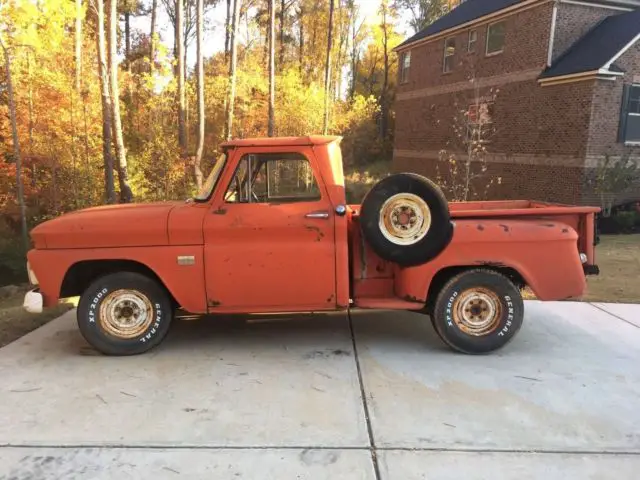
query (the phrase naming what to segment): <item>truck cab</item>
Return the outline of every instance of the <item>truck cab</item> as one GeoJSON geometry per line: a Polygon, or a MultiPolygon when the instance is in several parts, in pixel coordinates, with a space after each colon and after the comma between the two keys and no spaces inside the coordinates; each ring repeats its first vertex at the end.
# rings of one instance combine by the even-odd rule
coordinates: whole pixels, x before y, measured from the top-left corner
{"type": "Polygon", "coordinates": [[[406,309],[429,314],[438,334],[454,349],[468,353],[484,353],[501,347],[515,335],[525,314],[520,290],[528,286],[541,301],[581,296],[585,288],[585,273],[596,273],[594,216],[598,209],[520,201],[448,203],[434,182],[412,174],[391,175],[374,186],[361,205],[347,205],[339,136],[300,137],[233,140],[222,145],[222,152],[198,195],[188,201],[102,206],[74,212],[36,226],[31,232],[34,248],[28,254],[29,277],[37,288],[25,296],[25,308],[33,312],[57,303],[60,298],[81,296],[77,312],[79,329],[91,344],[104,354],[139,354],[161,343],[177,308],[196,314],[238,313],[310,312],[365,308],[406,309]]]}

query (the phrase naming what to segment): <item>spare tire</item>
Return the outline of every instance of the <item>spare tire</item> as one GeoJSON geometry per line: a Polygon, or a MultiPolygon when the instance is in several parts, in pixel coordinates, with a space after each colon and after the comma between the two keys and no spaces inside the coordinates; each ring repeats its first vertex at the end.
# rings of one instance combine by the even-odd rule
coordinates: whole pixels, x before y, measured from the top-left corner
{"type": "Polygon", "coordinates": [[[360,218],[362,234],[373,250],[383,259],[405,266],[413,266],[425,263],[440,254],[451,240],[453,232],[447,200],[439,187],[427,178],[413,173],[398,173],[385,178],[372,187],[363,200],[360,218]]]}

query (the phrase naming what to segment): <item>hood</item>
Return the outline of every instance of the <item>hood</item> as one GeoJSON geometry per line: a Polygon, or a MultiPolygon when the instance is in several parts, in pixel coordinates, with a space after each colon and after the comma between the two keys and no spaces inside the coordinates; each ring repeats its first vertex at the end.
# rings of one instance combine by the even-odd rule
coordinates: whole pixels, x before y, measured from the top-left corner
{"type": "Polygon", "coordinates": [[[118,247],[151,246],[168,245],[168,217],[171,210],[182,202],[159,202],[146,204],[130,204],[112,205],[90,208],[69,213],[43,223],[34,228],[31,232],[31,236],[37,248],[57,249],[66,248],[95,248],[118,247]]]}

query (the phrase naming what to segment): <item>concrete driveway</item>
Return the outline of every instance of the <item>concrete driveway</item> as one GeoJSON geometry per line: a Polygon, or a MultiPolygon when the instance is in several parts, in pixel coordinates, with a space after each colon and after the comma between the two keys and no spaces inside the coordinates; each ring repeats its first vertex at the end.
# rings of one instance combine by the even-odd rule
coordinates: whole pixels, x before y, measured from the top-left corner
{"type": "Polygon", "coordinates": [[[501,479],[572,479],[599,478],[636,479],[640,464],[640,306],[570,303],[527,302],[525,325],[515,340],[502,351],[486,356],[465,356],[448,351],[436,338],[426,317],[411,313],[363,312],[264,323],[208,319],[196,322],[177,322],[163,346],[139,357],[111,358],[97,355],[78,334],[72,312],[0,350],[0,479],[238,479],[501,479]]]}

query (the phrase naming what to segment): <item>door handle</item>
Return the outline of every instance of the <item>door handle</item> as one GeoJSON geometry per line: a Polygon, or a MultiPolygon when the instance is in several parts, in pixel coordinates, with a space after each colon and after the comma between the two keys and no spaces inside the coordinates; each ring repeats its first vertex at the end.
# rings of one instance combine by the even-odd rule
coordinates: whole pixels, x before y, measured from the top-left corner
{"type": "Polygon", "coordinates": [[[328,219],[329,217],[329,213],[325,211],[318,211],[316,212],[311,212],[306,214],[304,218],[317,219],[328,219]]]}

